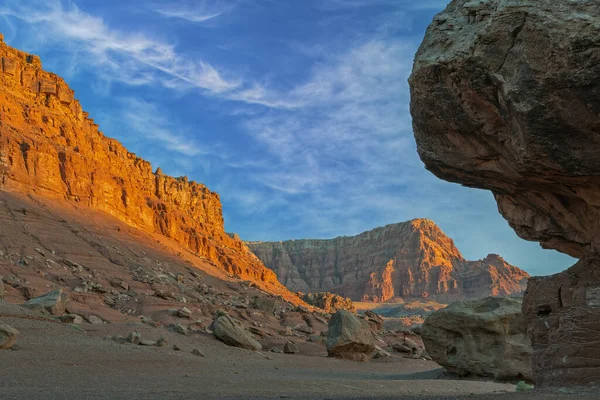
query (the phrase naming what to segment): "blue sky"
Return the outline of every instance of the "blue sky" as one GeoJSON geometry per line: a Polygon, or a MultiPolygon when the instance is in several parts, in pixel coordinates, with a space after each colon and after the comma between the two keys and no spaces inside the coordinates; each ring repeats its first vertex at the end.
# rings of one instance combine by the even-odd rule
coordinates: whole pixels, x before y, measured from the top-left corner
{"type": "Polygon", "coordinates": [[[186,175],[221,194],[227,229],[247,240],[282,240],[296,238],[325,238],[356,233],[386,224],[420,217],[434,219],[469,259],[480,259],[492,251],[533,274],[552,274],[572,265],[574,259],[518,238],[499,214],[491,194],[443,182],[426,171],[416,153],[409,111],[408,79],[414,54],[433,15],[442,10],[446,0],[198,0],[188,1],[4,0],[0,6],[0,28],[8,44],[41,56],[44,67],[64,77],[76,92],[76,96],[107,136],[117,138],[129,149],[172,176],[186,175]]]}

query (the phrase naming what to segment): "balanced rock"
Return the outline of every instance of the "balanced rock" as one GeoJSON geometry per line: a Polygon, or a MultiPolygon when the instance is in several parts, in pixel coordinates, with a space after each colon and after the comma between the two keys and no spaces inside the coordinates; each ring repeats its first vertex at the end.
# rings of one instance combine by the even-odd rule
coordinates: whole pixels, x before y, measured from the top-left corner
{"type": "Polygon", "coordinates": [[[221,314],[217,316],[213,323],[213,332],[217,339],[230,346],[243,348],[249,350],[258,351],[262,350],[262,346],[252,337],[248,331],[246,331],[240,321],[228,315],[221,314]]]}
{"type": "Polygon", "coordinates": [[[532,371],[531,358],[532,350],[530,341],[527,335],[525,320],[521,311],[521,301],[513,298],[490,298],[462,301],[451,304],[447,308],[436,311],[427,317],[422,328],[422,336],[427,352],[432,359],[450,372],[462,376],[471,375],[491,377],[497,379],[532,379],[532,371]]]}
{"type": "Polygon", "coordinates": [[[16,342],[19,331],[9,325],[0,322],[0,349],[10,349],[16,342]]]}
{"type": "Polygon", "coordinates": [[[442,179],[492,191],[500,212],[520,237],[581,259],[575,266],[561,274],[530,280],[524,301],[524,312],[533,346],[533,373],[536,386],[587,384],[600,381],[600,349],[590,343],[596,343],[600,334],[599,270],[600,204],[600,158],[596,150],[600,139],[600,94],[597,83],[600,78],[600,2],[589,0],[575,1],[455,0],[434,18],[417,53],[411,78],[411,115],[419,154],[428,169],[442,179]]]}
{"type": "Polygon", "coordinates": [[[64,289],[57,289],[42,296],[31,299],[24,304],[23,305],[24,307],[35,310],[44,310],[55,316],[60,316],[64,314],[66,305],[69,300],[68,294],[62,290],[64,289]]]}
{"type": "Polygon", "coordinates": [[[337,358],[344,358],[352,360],[364,360],[368,359],[368,354],[372,353],[375,347],[373,334],[369,328],[368,323],[354,314],[345,310],[338,310],[332,317],[328,326],[328,335],[326,344],[328,355],[337,358]]]}

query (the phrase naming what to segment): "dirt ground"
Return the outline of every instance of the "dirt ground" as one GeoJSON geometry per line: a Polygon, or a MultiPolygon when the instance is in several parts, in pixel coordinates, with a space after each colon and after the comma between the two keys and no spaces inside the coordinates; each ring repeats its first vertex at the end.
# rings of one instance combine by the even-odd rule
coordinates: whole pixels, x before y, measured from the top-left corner
{"type": "Polygon", "coordinates": [[[0,351],[0,399],[291,399],[516,399],[599,399],[595,393],[514,393],[515,384],[465,379],[458,380],[447,376],[434,362],[395,357],[365,364],[316,356],[277,354],[270,352],[253,352],[226,346],[206,333],[184,336],[138,323],[126,322],[99,325],[85,324],[80,327],[62,324],[12,304],[0,303],[0,319],[21,331],[15,350],[0,351]],[[126,335],[136,329],[147,339],[167,338],[169,345],[164,347],[147,347],[130,344],[122,344],[108,338],[114,335],[126,335]],[[194,348],[202,350],[204,357],[191,354],[194,348]],[[181,350],[173,351],[172,344],[179,346],[181,350]]]}

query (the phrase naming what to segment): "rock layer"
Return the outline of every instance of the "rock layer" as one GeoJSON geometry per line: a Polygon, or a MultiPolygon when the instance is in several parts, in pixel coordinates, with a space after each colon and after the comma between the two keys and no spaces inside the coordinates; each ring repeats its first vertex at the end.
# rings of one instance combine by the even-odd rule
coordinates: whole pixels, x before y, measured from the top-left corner
{"type": "Polygon", "coordinates": [[[469,375],[486,376],[498,379],[532,379],[531,343],[527,335],[526,323],[522,313],[520,300],[509,298],[490,298],[455,302],[446,308],[436,311],[427,318],[422,326],[421,333],[427,352],[433,360],[451,372],[463,376],[469,375]]]}
{"type": "Polygon", "coordinates": [[[473,262],[465,260],[450,238],[432,221],[423,218],[375,229],[353,237],[340,237],[329,240],[296,240],[280,242],[249,242],[249,247],[267,266],[276,272],[278,279],[292,291],[313,292],[331,292],[355,300],[386,301],[395,298],[427,297],[445,301],[462,298],[518,294],[524,292],[527,273],[505,262],[499,255],[488,255],[485,259],[473,262]]]}
{"type": "Polygon", "coordinates": [[[416,56],[411,79],[411,111],[419,154],[428,169],[442,179],[493,191],[501,213],[521,237],[581,259],[572,269],[553,277],[531,279],[525,296],[524,309],[532,338],[534,378],[538,385],[563,385],[600,381],[600,354],[595,350],[598,346],[600,305],[596,299],[600,278],[597,272],[597,243],[600,231],[600,158],[597,153],[600,136],[600,4],[592,0],[570,1],[456,0],[435,17],[416,56]]]}
{"type": "Polygon", "coordinates": [[[224,232],[220,197],[201,184],[188,181],[187,177],[174,178],[152,170],[150,163],[129,152],[118,141],[105,137],[74,97],[74,93],[60,77],[43,70],[39,57],[19,51],[6,45],[0,38],[0,189],[24,193],[34,193],[47,197],[66,199],[110,214],[130,225],[150,233],[159,233],[176,241],[193,252],[206,258],[230,273],[248,279],[278,285],[275,274],[263,266],[238,237],[231,237],[224,232]]]}

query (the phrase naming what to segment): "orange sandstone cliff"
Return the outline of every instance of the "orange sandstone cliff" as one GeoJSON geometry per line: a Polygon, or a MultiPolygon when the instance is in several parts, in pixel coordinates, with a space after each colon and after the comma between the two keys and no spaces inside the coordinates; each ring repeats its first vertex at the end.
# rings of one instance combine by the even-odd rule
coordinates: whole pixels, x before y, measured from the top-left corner
{"type": "Polygon", "coordinates": [[[74,93],[59,76],[43,70],[39,57],[8,47],[0,34],[0,190],[64,199],[110,214],[129,225],[150,233],[158,233],[174,240],[194,253],[206,258],[228,272],[242,278],[281,287],[274,273],[263,265],[236,236],[231,237],[224,232],[221,204],[219,196],[201,184],[189,181],[186,177],[176,178],[164,175],[159,170],[153,172],[150,163],[127,151],[119,142],[104,135],[74,97],[74,93]]]}
{"type": "Polygon", "coordinates": [[[399,298],[428,298],[443,301],[490,296],[503,296],[523,293],[529,275],[524,271],[507,263],[499,255],[491,254],[479,261],[466,261],[450,239],[432,220],[416,219],[408,222],[388,225],[351,237],[340,237],[329,240],[293,240],[281,242],[249,242],[249,247],[267,266],[275,271],[280,281],[293,291],[312,292],[332,292],[351,299],[383,302],[399,298]]]}

